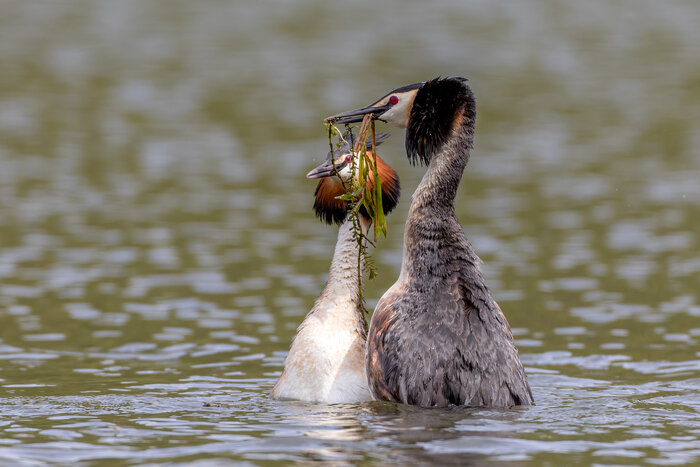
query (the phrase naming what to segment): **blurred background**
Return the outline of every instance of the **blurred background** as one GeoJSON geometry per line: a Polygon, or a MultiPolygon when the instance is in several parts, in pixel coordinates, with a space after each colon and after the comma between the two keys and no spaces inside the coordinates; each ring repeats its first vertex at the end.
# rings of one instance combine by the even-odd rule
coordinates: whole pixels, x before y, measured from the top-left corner
{"type": "MultiPolygon", "coordinates": [[[[690,464],[699,458],[700,317],[700,7],[695,0],[590,0],[325,2],[320,0],[26,2],[0,1],[0,463],[90,462],[109,459],[125,464],[205,461],[263,464],[312,461],[385,463],[646,464],[690,464]],[[326,280],[337,229],[317,222],[312,211],[314,184],[304,174],[324,160],[328,146],[323,117],[370,103],[395,87],[440,76],[467,76],[479,102],[475,147],[457,199],[457,215],[480,257],[489,285],[511,323],[538,405],[514,411],[423,411],[386,404],[319,406],[269,401],[267,395],[280,370],[294,332],[326,280]]],[[[396,278],[401,260],[403,226],[411,195],[425,169],[407,164],[401,130],[391,129],[395,136],[378,151],[402,176],[403,196],[374,255],[380,275],[366,287],[370,308],[396,278]]]]}

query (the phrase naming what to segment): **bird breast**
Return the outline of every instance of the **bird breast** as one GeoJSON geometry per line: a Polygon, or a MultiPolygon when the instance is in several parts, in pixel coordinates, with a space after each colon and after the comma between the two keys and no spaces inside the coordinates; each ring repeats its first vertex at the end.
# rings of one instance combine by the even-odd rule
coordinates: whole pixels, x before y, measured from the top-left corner
{"type": "Polygon", "coordinates": [[[366,337],[355,303],[331,302],[321,312],[316,306],[300,326],[285,363],[284,372],[273,392],[273,396],[282,399],[295,399],[328,403],[356,402],[370,399],[364,365],[364,356],[366,337]]]}

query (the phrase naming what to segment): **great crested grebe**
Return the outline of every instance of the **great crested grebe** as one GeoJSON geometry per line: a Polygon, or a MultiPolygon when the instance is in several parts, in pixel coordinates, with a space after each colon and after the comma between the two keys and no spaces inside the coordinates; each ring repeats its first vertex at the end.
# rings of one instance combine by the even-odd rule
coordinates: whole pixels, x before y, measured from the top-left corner
{"type": "Polygon", "coordinates": [[[365,114],[407,130],[405,144],[409,161],[428,165],[427,170],[413,196],[405,228],[402,266],[399,278],[378,302],[371,320],[367,345],[366,368],[371,391],[375,398],[427,407],[453,405],[500,407],[533,404],[533,397],[506,318],[492,297],[479,268],[480,261],[466,238],[455,214],[455,199],[458,187],[472,148],[476,115],[476,100],[464,78],[438,78],[396,89],[367,107],[341,113],[327,119],[341,124],[360,121],[365,114]]]}
{"type": "MultiPolygon", "coordinates": [[[[364,366],[367,330],[360,301],[360,285],[357,274],[358,246],[354,238],[352,221],[346,218],[348,202],[335,199],[346,192],[341,178],[347,182],[351,176],[352,151],[346,146],[335,152],[335,164],[329,152],[326,162],[309,173],[307,178],[320,178],[315,194],[314,209],[318,217],[329,224],[340,223],[337,243],[330,268],[328,282],[298,329],[285,362],[283,371],[270,395],[276,399],[288,399],[328,403],[342,403],[363,401],[372,399],[369,389],[364,366]]],[[[399,178],[395,171],[377,156],[378,170],[382,184],[383,208],[385,214],[391,211],[398,202],[400,193],[399,178]]],[[[360,209],[360,224],[365,233],[369,230],[370,220],[360,209]]],[[[377,134],[377,145],[386,138],[387,134],[377,134]]],[[[368,153],[373,147],[368,143],[368,153]]]]}

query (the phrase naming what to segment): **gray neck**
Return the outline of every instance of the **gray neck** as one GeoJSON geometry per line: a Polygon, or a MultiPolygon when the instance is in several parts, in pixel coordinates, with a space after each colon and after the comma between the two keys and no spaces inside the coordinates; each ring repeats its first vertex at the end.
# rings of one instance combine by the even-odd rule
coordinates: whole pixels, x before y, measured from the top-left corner
{"type": "Polygon", "coordinates": [[[476,268],[479,261],[465,237],[455,213],[455,200],[459,184],[468,159],[472,143],[473,131],[470,127],[458,127],[453,132],[452,136],[438,153],[433,156],[426,172],[414,194],[407,220],[404,238],[404,253],[401,274],[402,278],[419,282],[416,286],[422,288],[429,288],[438,283],[436,279],[463,272],[464,268],[476,268]]]}
{"type": "Polygon", "coordinates": [[[458,187],[468,160],[471,143],[470,139],[462,137],[461,132],[455,132],[454,136],[447,142],[439,153],[433,156],[426,172],[413,195],[413,200],[409,212],[409,217],[426,209],[441,213],[454,215],[454,205],[458,187]]]}

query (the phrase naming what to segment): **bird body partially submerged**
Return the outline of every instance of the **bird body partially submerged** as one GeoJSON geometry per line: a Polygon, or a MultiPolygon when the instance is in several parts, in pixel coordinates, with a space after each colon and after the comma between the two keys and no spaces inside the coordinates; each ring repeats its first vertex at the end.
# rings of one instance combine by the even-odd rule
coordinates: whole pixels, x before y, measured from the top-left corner
{"type": "MultiPolygon", "coordinates": [[[[309,173],[309,178],[321,178],[316,190],[314,208],[318,217],[329,224],[340,223],[338,238],[329,273],[328,282],[298,329],[285,362],[284,369],[271,394],[273,398],[329,403],[343,403],[370,400],[371,396],[364,366],[367,330],[360,298],[361,282],[357,272],[359,247],[353,231],[353,223],[347,216],[347,202],[335,198],[345,193],[343,181],[352,175],[348,165],[353,156],[348,147],[338,151],[339,157],[335,160],[330,159],[309,173]]],[[[399,180],[395,172],[378,157],[378,165],[383,168],[380,172],[385,213],[391,211],[399,200],[399,180]]],[[[360,215],[361,230],[366,233],[370,227],[369,218],[360,215]]]]}
{"type": "Polygon", "coordinates": [[[458,186],[472,146],[476,111],[475,98],[463,79],[436,79],[436,80],[400,88],[368,107],[340,114],[340,123],[366,113],[374,113],[377,118],[407,128],[406,146],[409,159],[427,164],[429,168],[414,194],[405,229],[402,267],[399,279],[381,298],[372,317],[367,344],[366,371],[374,398],[428,407],[453,405],[500,407],[533,404],[533,398],[507,320],[492,297],[479,268],[480,261],[467,240],[456,216],[454,204],[458,186]],[[384,118],[391,103],[411,102],[407,121],[396,120],[395,114],[389,114],[392,120],[384,118]]]}
{"type": "Polygon", "coordinates": [[[357,272],[357,243],[353,240],[351,221],[345,221],[340,227],[334,255],[326,285],[297,331],[286,359],[283,372],[272,391],[272,397],[278,399],[289,399],[330,403],[357,402],[371,399],[364,367],[365,347],[367,333],[365,320],[360,306],[359,287],[357,272]]]}

